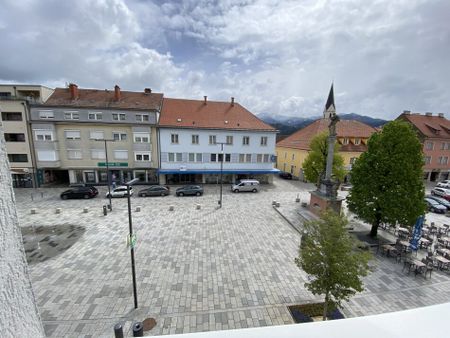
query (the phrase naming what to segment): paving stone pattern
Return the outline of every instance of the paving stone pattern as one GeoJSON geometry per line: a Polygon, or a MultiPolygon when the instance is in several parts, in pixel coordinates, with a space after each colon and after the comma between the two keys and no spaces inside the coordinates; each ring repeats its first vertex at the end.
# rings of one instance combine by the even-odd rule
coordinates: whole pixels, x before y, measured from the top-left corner
{"type": "MultiPolygon", "coordinates": [[[[70,336],[113,336],[113,325],[121,321],[127,335],[131,336],[131,323],[153,316],[157,322],[156,327],[145,334],[156,335],[288,324],[294,323],[287,309],[288,305],[322,300],[305,289],[306,274],[294,264],[301,236],[272,206],[273,199],[279,201],[287,218],[294,217],[300,204],[294,202],[298,193],[304,202],[313,186],[297,182],[276,179],[273,185],[263,186],[262,192],[232,194],[225,185],[222,209],[217,209],[218,186],[205,186],[205,195],[201,197],[174,197],[132,198],[132,207],[141,206],[142,212],[133,212],[133,228],[137,235],[136,260],[139,309],[133,309],[130,251],[126,246],[128,219],[126,199],[113,199],[113,212],[106,216],[102,215],[102,205],[108,203],[104,197],[105,187],[101,188],[99,197],[91,200],[59,200],[59,193],[64,189],[16,190],[20,226],[29,228],[72,228],[76,226],[84,230],[74,235],[76,241],[67,245],[67,236],[53,232],[47,240],[57,244],[62,236],[60,250],[53,250],[53,256],[30,264],[30,273],[46,334],[53,337],[70,336]],[[37,208],[37,214],[30,214],[30,208],[37,208]],[[55,208],[62,208],[61,214],[55,214],[55,208]],[[89,207],[89,213],[83,213],[83,207],[89,207]],[[169,211],[169,205],[174,205],[174,211],[169,211]]],[[[449,301],[450,277],[446,274],[434,271],[431,279],[402,274],[402,266],[385,257],[376,257],[373,263],[374,272],[366,278],[366,291],[356,296],[345,306],[344,313],[348,316],[358,316],[404,309],[449,301]]]]}

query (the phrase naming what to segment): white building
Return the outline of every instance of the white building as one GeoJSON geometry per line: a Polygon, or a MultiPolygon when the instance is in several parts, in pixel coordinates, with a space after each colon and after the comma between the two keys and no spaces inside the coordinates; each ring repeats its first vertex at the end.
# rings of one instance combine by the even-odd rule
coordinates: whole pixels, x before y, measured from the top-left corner
{"type": "Polygon", "coordinates": [[[276,129],[265,123],[232,99],[231,102],[221,102],[207,101],[207,97],[202,101],[164,98],[159,124],[160,164],[160,183],[217,183],[221,172],[224,183],[229,183],[241,178],[255,178],[263,182],[271,182],[274,173],[279,171],[272,166],[275,159],[275,153],[276,129]]]}

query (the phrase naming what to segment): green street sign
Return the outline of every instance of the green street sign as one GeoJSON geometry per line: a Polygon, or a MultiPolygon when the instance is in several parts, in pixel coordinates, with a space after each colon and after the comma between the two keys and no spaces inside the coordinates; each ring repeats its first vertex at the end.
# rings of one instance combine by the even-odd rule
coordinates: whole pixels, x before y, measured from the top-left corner
{"type": "Polygon", "coordinates": [[[133,249],[134,248],[135,248],[137,242],[137,238],[136,234],[131,235],[133,236],[128,235],[127,238],[127,247],[129,247],[133,249]]]}
{"type": "MultiPolygon", "coordinates": [[[[126,162],[108,162],[108,167],[128,167],[128,163],[126,162]]],[[[98,162],[98,167],[106,167],[107,165],[107,163],[105,162],[98,162]]]]}

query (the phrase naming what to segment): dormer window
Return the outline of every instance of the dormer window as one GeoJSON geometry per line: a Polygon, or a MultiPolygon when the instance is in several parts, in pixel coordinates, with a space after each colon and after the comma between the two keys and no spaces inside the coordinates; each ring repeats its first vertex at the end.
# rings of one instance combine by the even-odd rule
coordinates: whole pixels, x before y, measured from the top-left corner
{"type": "Polygon", "coordinates": [[[348,145],[349,143],[349,139],[347,138],[343,138],[342,143],[344,145],[348,145]]]}
{"type": "Polygon", "coordinates": [[[356,145],[360,145],[361,141],[361,139],[359,138],[355,138],[354,141],[355,146],[356,145]]]}

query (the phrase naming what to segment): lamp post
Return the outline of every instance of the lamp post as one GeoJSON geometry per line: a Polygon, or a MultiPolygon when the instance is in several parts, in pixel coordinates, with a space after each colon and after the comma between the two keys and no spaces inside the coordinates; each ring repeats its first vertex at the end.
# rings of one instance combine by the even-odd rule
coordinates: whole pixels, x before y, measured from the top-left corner
{"type": "Polygon", "coordinates": [[[96,139],[96,141],[103,141],[104,143],[105,152],[106,162],[107,179],[108,185],[108,191],[109,205],[108,207],[111,212],[112,210],[112,200],[110,188],[111,184],[111,182],[109,170],[108,156],[107,147],[107,142],[113,142],[116,140],[112,139],[96,139]]]}
{"type": "Polygon", "coordinates": [[[132,275],[133,286],[134,304],[135,309],[138,308],[137,290],[136,283],[135,261],[134,254],[134,247],[135,243],[133,243],[133,236],[132,219],[131,208],[130,191],[130,187],[139,181],[139,177],[125,183],[127,190],[128,211],[129,225],[129,231],[131,259],[132,275]]]}
{"type": "Polygon", "coordinates": [[[223,170],[224,152],[224,144],[228,144],[225,142],[216,142],[216,143],[221,145],[221,152],[219,157],[220,161],[220,193],[219,208],[223,207],[222,206],[223,196],[223,179],[222,181],[223,175],[223,170]]]}

